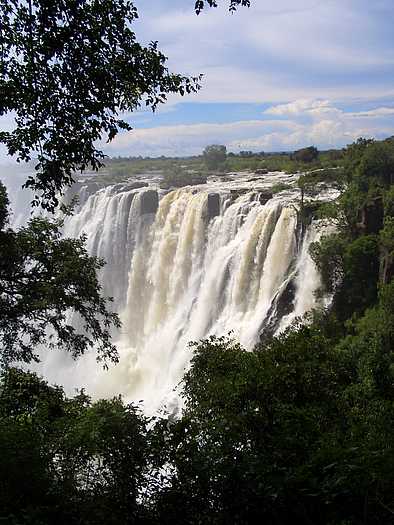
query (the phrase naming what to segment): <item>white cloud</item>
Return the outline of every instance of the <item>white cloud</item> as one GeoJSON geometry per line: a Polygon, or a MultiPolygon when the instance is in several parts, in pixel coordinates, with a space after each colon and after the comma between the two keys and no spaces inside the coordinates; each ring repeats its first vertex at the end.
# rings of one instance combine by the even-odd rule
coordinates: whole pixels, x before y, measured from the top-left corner
{"type": "Polygon", "coordinates": [[[394,113],[394,107],[380,107],[370,110],[355,112],[349,112],[336,108],[330,100],[299,99],[288,103],[275,105],[264,111],[264,114],[274,116],[294,118],[301,117],[307,117],[319,120],[323,118],[340,119],[371,118],[393,117],[394,113]]]}
{"type": "Polygon", "coordinates": [[[264,113],[269,115],[282,116],[297,116],[302,115],[306,113],[311,113],[320,114],[329,111],[330,113],[333,109],[329,100],[298,99],[292,102],[271,107],[267,109],[264,113]]]}
{"type": "Polygon", "coordinates": [[[11,112],[4,115],[0,116],[0,129],[3,131],[13,131],[15,128],[15,113],[11,112]]]}
{"type": "Polygon", "coordinates": [[[166,126],[144,129],[136,129],[130,132],[120,134],[105,148],[108,153],[114,155],[120,154],[129,155],[178,155],[199,154],[208,143],[222,143],[229,144],[241,139],[251,139],[264,133],[269,133],[272,128],[282,129],[284,133],[297,129],[297,124],[290,121],[250,120],[222,124],[202,123],[198,124],[166,126]]]}
{"type": "Polygon", "coordinates": [[[300,99],[286,104],[281,104],[268,109],[264,114],[268,119],[241,121],[226,123],[203,123],[187,125],[177,125],[140,129],[118,135],[114,141],[105,148],[110,155],[186,155],[199,154],[206,145],[212,143],[223,143],[231,150],[247,149],[258,150],[289,150],[313,144],[321,148],[341,147],[361,136],[368,137],[379,137],[392,135],[393,125],[394,109],[383,107],[363,112],[345,112],[325,100],[300,99]]]}
{"type": "Polygon", "coordinates": [[[389,117],[394,115],[394,108],[392,107],[381,107],[379,108],[367,111],[359,112],[348,113],[347,115],[351,116],[352,117],[368,118],[385,117],[389,117]]]}
{"type": "Polygon", "coordinates": [[[173,0],[170,7],[165,1],[142,2],[139,7],[141,14],[139,29],[141,36],[147,40],[154,38],[167,55],[171,69],[189,74],[204,73],[203,90],[196,96],[188,99],[206,102],[270,102],[303,98],[324,99],[375,98],[393,95],[394,48],[388,16],[394,13],[394,4],[386,6],[384,12],[362,0],[298,0],[254,1],[250,9],[239,9],[236,15],[227,14],[227,2],[223,2],[218,9],[209,9],[198,17],[193,13],[192,4],[186,6],[184,1],[173,0]]]}

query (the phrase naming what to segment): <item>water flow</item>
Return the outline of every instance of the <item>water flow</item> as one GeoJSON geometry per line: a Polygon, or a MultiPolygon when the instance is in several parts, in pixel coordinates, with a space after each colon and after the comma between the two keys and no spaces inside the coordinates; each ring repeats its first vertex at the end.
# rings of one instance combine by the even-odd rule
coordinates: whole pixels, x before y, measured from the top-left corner
{"type": "Polygon", "coordinates": [[[316,225],[311,225],[301,243],[297,237],[297,213],[288,196],[261,200],[261,193],[251,187],[241,191],[222,184],[206,187],[184,188],[159,195],[158,207],[146,206],[147,198],[152,196],[152,188],[129,189],[113,185],[90,194],[87,187],[80,190],[80,204],[74,215],[66,219],[64,231],[66,236],[86,235],[88,250],[108,262],[100,275],[104,293],[114,297],[114,308],[122,315],[122,330],[114,335],[121,356],[120,363],[104,373],[94,361],[94,355],[89,355],[75,363],[66,355],[53,353],[45,358],[41,369],[50,380],[64,384],[68,390],[83,386],[96,396],[123,395],[127,400],[144,401],[147,412],[154,412],[164,401],[169,409],[177,404],[178,394],[173,392],[190,360],[191,352],[188,343],[214,334],[222,335],[231,331],[246,347],[251,348],[258,342],[261,332],[269,324],[272,331],[283,330],[296,317],[317,304],[314,292],[319,285],[319,277],[308,253],[308,247],[320,234],[316,225]],[[290,283],[295,290],[285,315],[281,311],[284,294],[290,283]],[[212,208],[212,197],[216,204],[212,208]]]}

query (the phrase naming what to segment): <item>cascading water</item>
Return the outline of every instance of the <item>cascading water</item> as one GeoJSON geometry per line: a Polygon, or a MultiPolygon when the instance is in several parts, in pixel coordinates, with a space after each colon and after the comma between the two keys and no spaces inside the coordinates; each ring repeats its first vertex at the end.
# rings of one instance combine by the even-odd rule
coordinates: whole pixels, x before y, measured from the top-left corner
{"type": "MultiPolygon", "coordinates": [[[[75,363],[66,354],[46,353],[41,370],[50,380],[62,383],[69,389],[83,386],[90,392],[98,396],[121,394],[128,400],[143,400],[147,412],[154,412],[164,401],[169,409],[177,395],[172,391],[179,382],[191,356],[188,343],[212,334],[221,335],[231,332],[249,349],[259,341],[260,334],[267,329],[272,333],[285,328],[297,317],[316,305],[315,291],[319,285],[319,276],[308,253],[308,247],[321,233],[314,223],[301,236],[292,190],[273,197],[267,193],[271,185],[287,176],[270,174],[257,184],[239,176],[223,181],[212,181],[207,185],[183,188],[165,193],[153,186],[136,189],[126,184],[92,190],[92,184],[79,189],[80,203],[74,215],[66,219],[64,233],[67,237],[86,233],[88,249],[91,253],[105,259],[107,263],[101,274],[104,294],[114,296],[114,309],[121,313],[122,330],[114,335],[120,354],[120,363],[104,373],[89,354],[75,363]]],[[[289,176],[286,182],[294,182],[295,177],[289,176]]]]}

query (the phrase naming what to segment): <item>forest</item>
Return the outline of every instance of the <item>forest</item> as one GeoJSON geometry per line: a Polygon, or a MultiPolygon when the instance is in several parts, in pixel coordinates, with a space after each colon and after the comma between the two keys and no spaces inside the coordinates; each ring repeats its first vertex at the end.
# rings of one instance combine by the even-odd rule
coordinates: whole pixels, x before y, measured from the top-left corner
{"type": "MultiPolygon", "coordinates": [[[[74,239],[62,237],[63,218],[49,214],[59,206],[59,195],[73,180],[74,174],[88,168],[99,169],[105,160],[95,141],[104,132],[111,138],[127,126],[118,112],[135,110],[141,102],[156,107],[171,93],[198,92],[200,79],[169,73],[156,43],[143,49],[128,26],[138,14],[130,1],[0,1],[2,66],[0,115],[15,112],[16,129],[0,133],[9,154],[36,166],[25,184],[34,192],[33,208],[43,207],[47,214],[32,217],[26,225],[16,230],[10,224],[10,205],[5,186],[0,183],[0,501],[0,521],[11,525],[82,524],[291,524],[348,525],[393,523],[394,510],[394,139],[377,140],[361,138],[340,151],[319,153],[312,148],[279,155],[225,154],[222,171],[273,169],[302,173],[297,183],[301,195],[313,196],[317,183],[335,186],[340,196],[332,202],[300,200],[300,220],[307,222],[314,217],[333,225],[335,230],[311,245],[311,255],[322,277],[321,294],[331,294],[330,306],[312,311],[277,336],[267,335],[249,352],[229,334],[190,343],[191,364],[180,383],[184,405],[179,418],[165,412],[149,418],[137,404],[126,403],[121,396],[93,401],[83,389],[72,397],[27,368],[40,359],[39,347],[50,353],[61,347],[76,359],[94,349],[99,366],[115,366],[120,356],[111,339],[111,328],[120,326],[119,316],[111,311],[111,300],[103,295],[97,272],[106,262],[87,253],[84,237],[74,239]],[[83,329],[77,330],[66,314],[70,311],[79,316],[83,329]],[[124,51],[134,51],[131,65],[124,51]]],[[[105,169],[112,176],[123,176],[135,161],[111,159],[105,169]]],[[[205,173],[218,172],[218,166],[207,168],[203,158],[187,161],[205,173]]],[[[171,159],[169,171],[186,163],[171,159]]],[[[72,206],[61,205],[64,216],[73,213],[72,206]]],[[[231,10],[250,2],[231,1],[231,10]]],[[[196,2],[195,10],[202,10],[205,2],[196,2]]]]}
{"type": "MultiPolygon", "coordinates": [[[[178,420],[165,415],[147,419],[136,406],[125,404],[121,398],[92,402],[83,391],[69,399],[61,388],[49,385],[35,374],[16,367],[8,367],[2,372],[1,405],[1,509],[9,523],[50,523],[54,519],[64,523],[249,523],[262,520],[268,523],[389,523],[393,510],[393,425],[394,411],[393,300],[393,198],[394,141],[375,142],[361,139],[346,149],[344,171],[338,183],[344,188],[337,202],[314,211],[336,222],[336,232],[312,247],[314,258],[324,278],[324,288],[334,293],[330,309],[312,312],[281,335],[264,340],[250,353],[229,337],[214,337],[191,344],[192,366],[183,379],[184,410],[178,420]]],[[[12,238],[16,252],[26,256],[22,237],[39,235],[31,223],[22,233],[11,232],[2,221],[1,244],[12,238]]],[[[6,305],[2,298],[2,312],[24,324],[28,321],[14,304],[6,305]]],[[[1,284],[14,278],[6,273],[18,266],[13,262],[2,267],[1,284]]],[[[2,316],[3,348],[7,343],[7,328],[13,325],[2,316]]],[[[50,301],[40,313],[49,317],[50,301]]],[[[27,361],[31,354],[24,352],[16,357],[27,361]]],[[[77,356],[79,347],[67,339],[77,356]]],[[[3,217],[8,209],[2,204],[3,217]]]]}

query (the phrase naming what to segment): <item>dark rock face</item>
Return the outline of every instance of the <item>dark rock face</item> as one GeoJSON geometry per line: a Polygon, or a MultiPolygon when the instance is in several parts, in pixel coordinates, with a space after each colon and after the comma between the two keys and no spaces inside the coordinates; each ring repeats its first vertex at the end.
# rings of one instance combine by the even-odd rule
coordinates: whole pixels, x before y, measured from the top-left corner
{"type": "Polygon", "coordinates": [[[265,322],[265,325],[261,327],[260,334],[260,342],[264,343],[272,337],[279,326],[281,318],[291,313],[294,307],[295,295],[296,291],[293,279],[288,282],[286,287],[282,292],[278,294],[273,303],[267,317],[269,322],[265,322]]]}
{"type": "Polygon", "coordinates": [[[259,168],[261,169],[256,169],[255,172],[256,175],[263,175],[268,173],[268,170],[265,168],[259,168]]]}
{"type": "MultiPolygon", "coordinates": [[[[270,200],[273,196],[272,192],[270,192],[262,190],[263,191],[254,190],[253,196],[258,195],[259,202],[263,205],[270,200]]],[[[236,189],[232,189],[231,188],[230,193],[232,200],[234,200],[243,195],[250,192],[252,190],[249,188],[238,188],[236,189]]]]}
{"type": "Polygon", "coordinates": [[[65,191],[62,199],[62,203],[66,205],[69,205],[72,199],[77,195],[78,195],[82,187],[84,186],[82,182],[78,181],[73,183],[71,187],[68,187],[65,191]]]}
{"type": "Polygon", "coordinates": [[[259,195],[259,200],[262,205],[266,204],[271,198],[272,200],[273,194],[270,192],[260,192],[259,195]]]}
{"type": "Polygon", "coordinates": [[[149,186],[148,185],[148,183],[144,182],[134,181],[136,182],[132,182],[125,184],[124,189],[127,190],[139,189],[140,188],[149,186]]]}
{"type": "Polygon", "coordinates": [[[218,193],[209,193],[208,196],[207,202],[208,218],[209,220],[216,216],[220,215],[220,197],[218,193]]]}
{"type": "Polygon", "coordinates": [[[378,197],[368,204],[364,206],[361,210],[361,218],[359,226],[366,234],[374,234],[378,233],[383,226],[383,219],[384,215],[383,204],[381,197],[378,197]]]}
{"type": "Polygon", "coordinates": [[[232,189],[230,190],[230,194],[232,201],[233,201],[239,198],[240,196],[250,192],[251,191],[250,188],[238,188],[236,189],[232,189]]]}
{"type": "Polygon", "coordinates": [[[103,187],[103,185],[86,177],[86,180],[79,180],[74,183],[71,187],[67,188],[62,198],[62,203],[69,206],[71,202],[74,197],[78,196],[78,203],[82,206],[89,196],[93,195],[103,187]],[[81,191],[83,187],[83,194],[81,191]]]}
{"type": "Polygon", "coordinates": [[[141,215],[152,213],[156,213],[158,207],[159,201],[158,194],[156,190],[147,190],[141,194],[141,215]]]}
{"type": "Polygon", "coordinates": [[[383,284],[387,284],[391,282],[394,277],[394,260],[392,255],[388,250],[384,249],[380,255],[380,282],[383,284]]]}
{"type": "Polygon", "coordinates": [[[197,173],[186,173],[181,175],[175,175],[166,179],[162,180],[159,185],[160,189],[165,189],[179,188],[187,186],[199,185],[207,183],[207,176],[197,173]]]}

